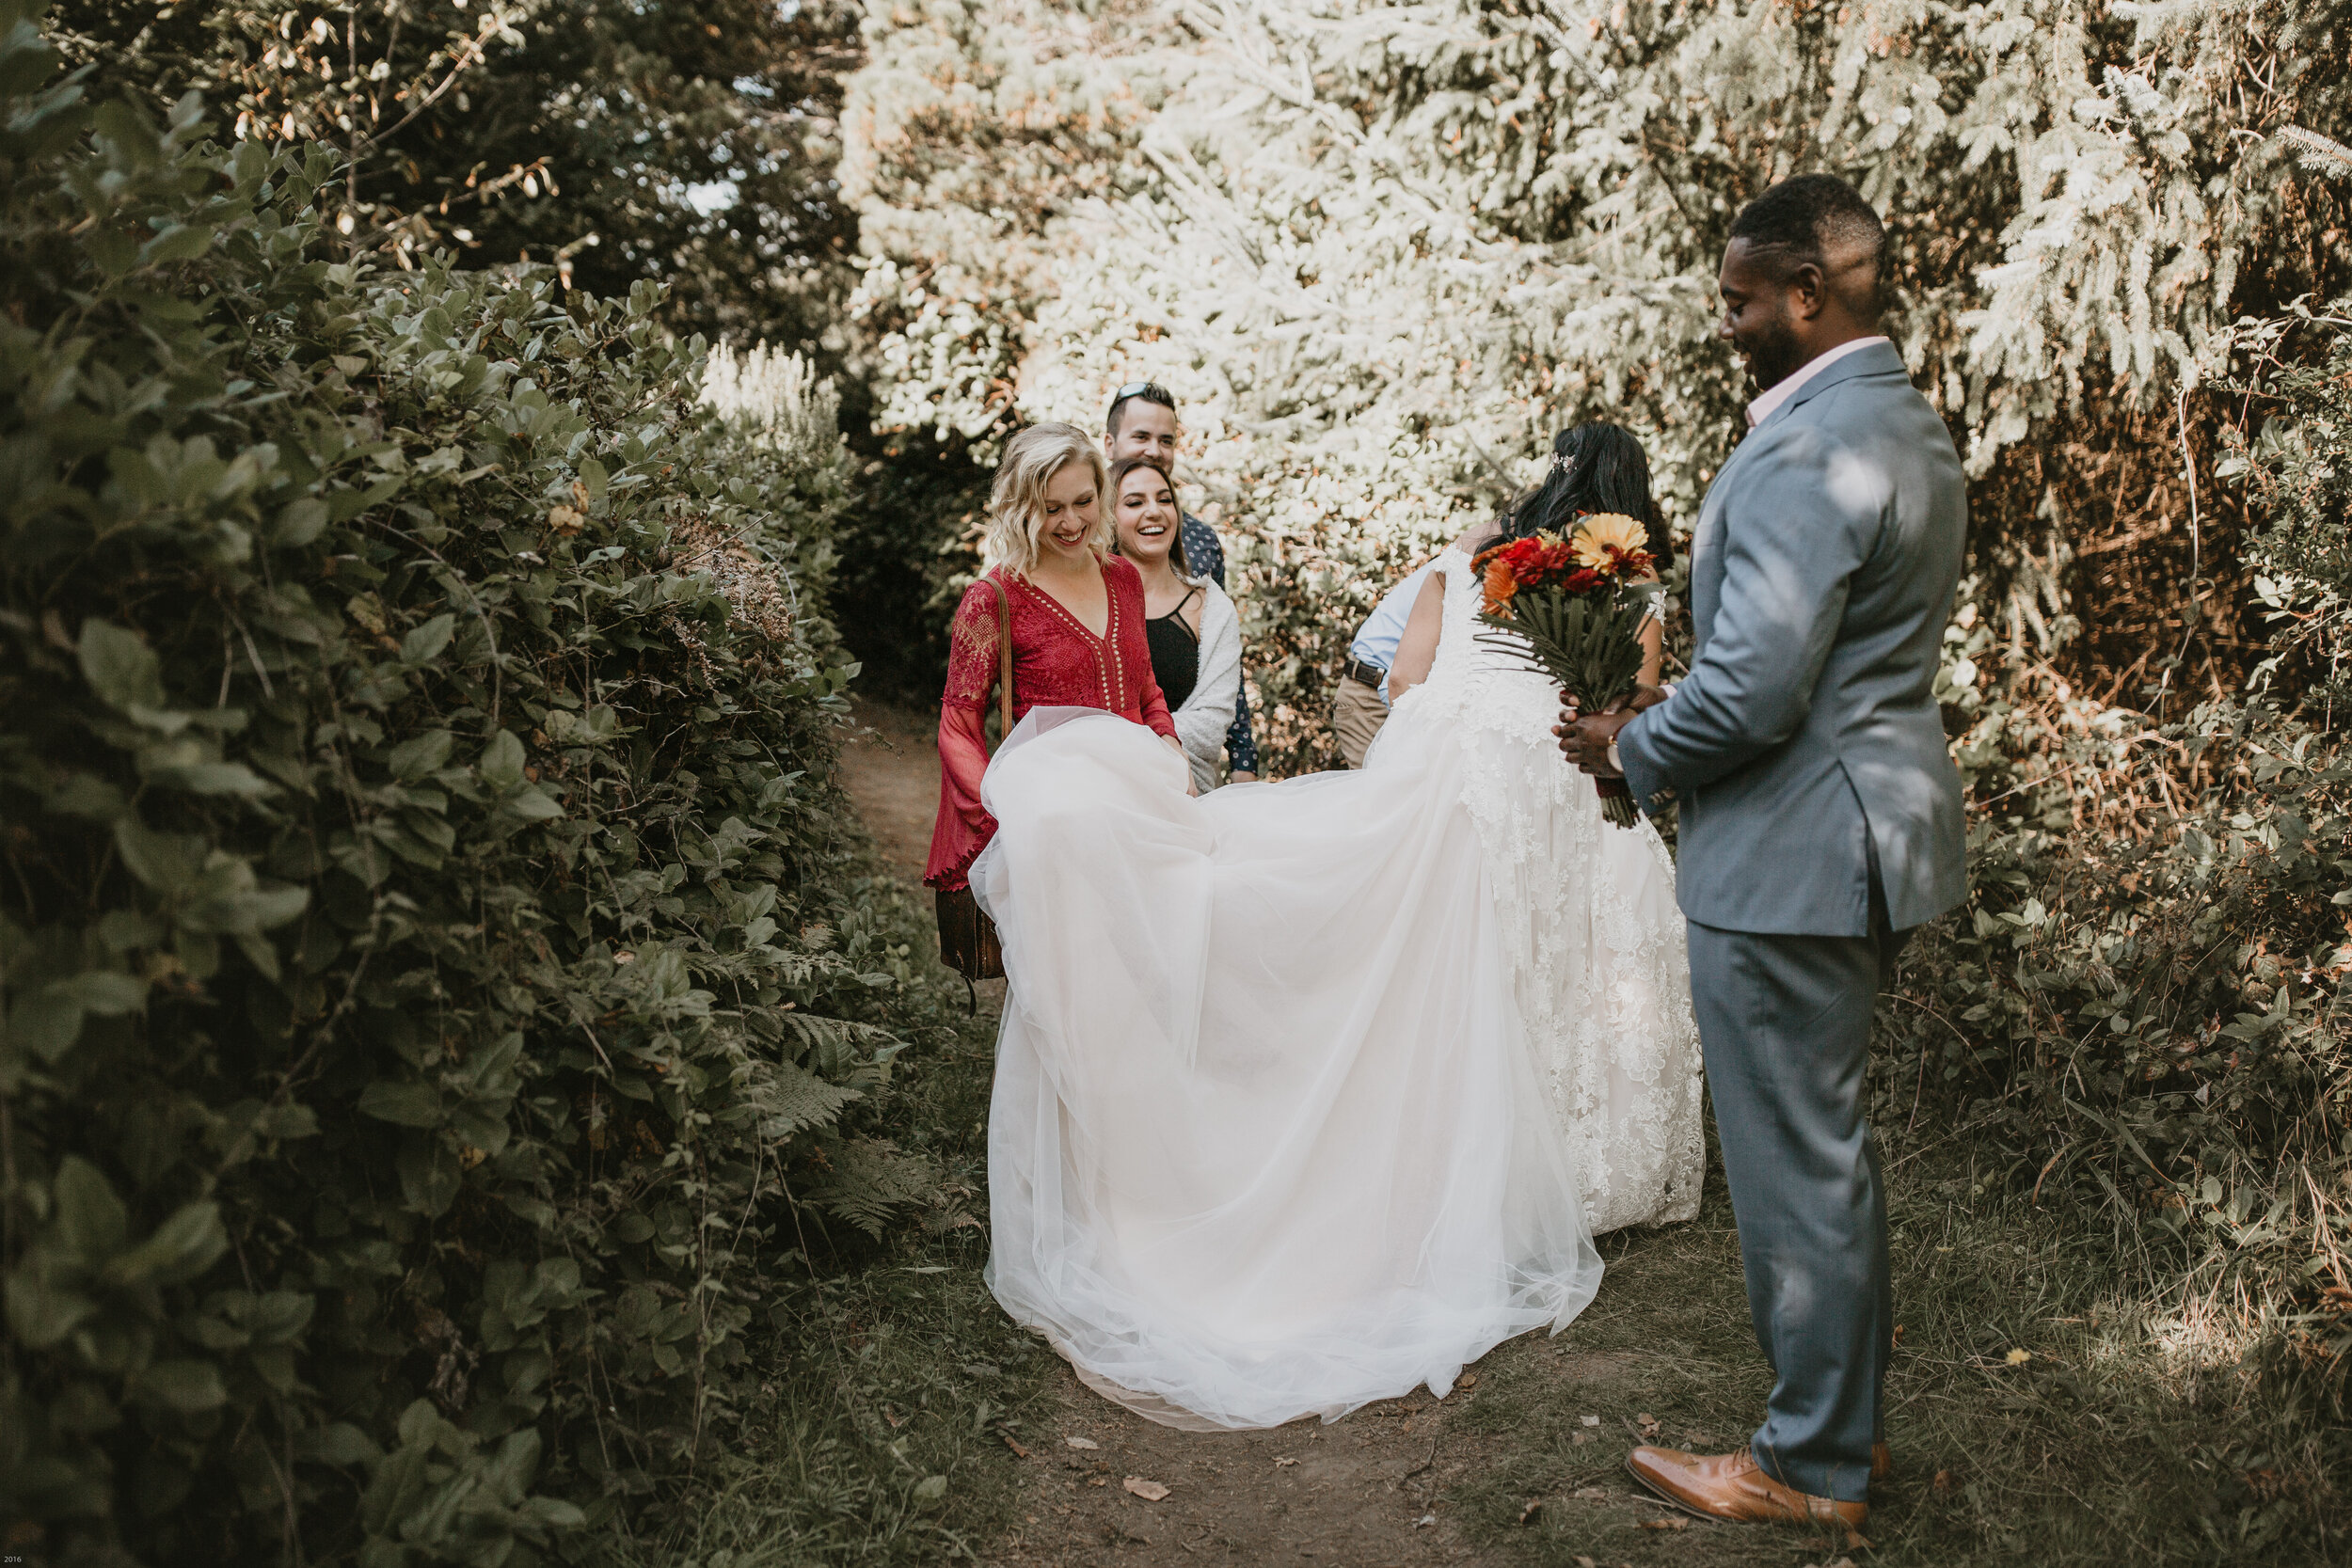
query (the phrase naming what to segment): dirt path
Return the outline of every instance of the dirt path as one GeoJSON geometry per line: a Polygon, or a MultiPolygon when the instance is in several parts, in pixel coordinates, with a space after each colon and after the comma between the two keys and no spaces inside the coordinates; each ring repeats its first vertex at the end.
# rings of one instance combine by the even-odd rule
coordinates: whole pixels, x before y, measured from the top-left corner
{"type": "Polygon", "coordinates": [[[1064,1373],[1056,1451],[1039,1455],[1024,1526],[993,1559],[1003,1566],[1116,1563],[1171,1568],[1178,1564],[1322,1561],[1350,1566],[1476,1562],[1440,1496],[1490,1441],[1452,1433],[1449,1410],[1425,1393],[1376,1405],[1333,1426],[1307,1420],[1270,1433],[1185,1433],[1144,1420],[1096,1397],[1064,1373]],[[1168,1488],[1158,1501],[1128,1491],[1130,1479],[1168,1488]]]}
{"type": "Polygon", "coordinates": [[[912,884],[920,884],[938,801],[939,764],[936,747],[936,718],[861,700],[852,701],[857,728],[841,752],[841,777],[863,820],[889,863],[912,884]]]}
{"type": "MultiPolygon", "coordinates": [[[[1607,1240],[1612,1287],[1566,1336],[1524,1338],[1496,1350],[1442,1402],[1422,1390],[1327,1426],[1309,1419],[1272,1432],[1198,1433],[1160,1427],[1102,1399],[1059,1367],[1050,1410],[1020,1435],[1023,1493],[1015,1528],[987,1551],[990,1568],[1194,1568],[1194,1564],[1342,1564],[1348,1568],[1422,1568],[1435,1564],[1546,1562],[1572,1568],[1760,1562],[1787,1568],[1839,1556],[1801,1535],[1757,1536],[1680,1523],[1629,1486],[1620,1466],[1626,1449],[1645,1436],[1704,1445],[1738,1431],[1715,1403],[1728,1383],[1740,1406],[1761,1399],[1744,1373],[1752,1362],[1728,1216],[1712,1213],[1675,1231],[1607,1240]],[[1475,1546],[1473,1535],[1494,1542],[1498,1524],[1512,1536],[1507,1549],[1475,1546]]],[[[842,752],[845,783],[888,859],[911,882],[920,880],[937,799],[938,761],[928,717],[861,703],[858,733],[842,752]]],[[[981,1007],[992,1012],[1003,994],[1000,982],[983,988],[981,1007]]]]}

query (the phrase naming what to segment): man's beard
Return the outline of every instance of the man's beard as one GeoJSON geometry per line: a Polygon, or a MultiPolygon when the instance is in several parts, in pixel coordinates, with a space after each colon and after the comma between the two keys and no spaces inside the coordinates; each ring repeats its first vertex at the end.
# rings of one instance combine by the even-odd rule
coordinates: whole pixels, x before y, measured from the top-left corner
{"type": "Polygon", "coordinates": [[[1756,329],[1740,346],[1747,353],[1751,375],[1759,392],[1768,390],[1802,368],[1804,357],[1793,328],[1785,316],[1756,329]]]}

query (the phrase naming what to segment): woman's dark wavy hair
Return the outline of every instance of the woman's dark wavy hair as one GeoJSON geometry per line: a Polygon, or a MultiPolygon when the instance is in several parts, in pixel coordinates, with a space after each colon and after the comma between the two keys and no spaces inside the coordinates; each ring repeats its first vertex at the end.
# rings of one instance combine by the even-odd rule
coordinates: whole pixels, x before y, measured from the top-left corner
{"type": "Polygon", "coordinates": [[[1471,553],[1545,530],[1565,533],[1579,515],[1613,513],[1631,516],[1647,526],[1649,548],[1662,576],[1672,561],[1672,543],[1653,497],[1646,455],[1638,438],[1621,426],[1604,421],[1592,421],[1562,431],[1553,440],[1551,463],[1543,481],[1518,498],[1497,519],[1497,531],[1475,546],[1471,553]]]}

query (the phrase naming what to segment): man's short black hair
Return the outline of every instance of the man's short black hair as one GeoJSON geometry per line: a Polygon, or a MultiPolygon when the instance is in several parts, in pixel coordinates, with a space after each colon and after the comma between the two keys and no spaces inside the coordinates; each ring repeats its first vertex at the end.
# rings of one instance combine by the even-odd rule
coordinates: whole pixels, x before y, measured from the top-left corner
{"type": "Polygon", "coordinates": [[[1173,415],[1177,408],[1175,395],[1163,386],[1152,381],[1123,386],[1115,396],[1107,410],[1105,430],[1107,435],[1115,438],[1120,431],[1122,410],[1129,401],[1139,400],[1168,408],[1173,415]]]}
{"type": "Polygon", "coordinates": [[[1867,261],[1869,299],[1874,303],[1883,262],[1884,230],[1876,212],[1852,185],[1833,174],[1808,174],[1792,178],[1770,187],[1739,213],[1729,237],[1775,255],[1788,269],[1809,262],[1830,275],[1833,260],[1841,263],[1867,261]]]}

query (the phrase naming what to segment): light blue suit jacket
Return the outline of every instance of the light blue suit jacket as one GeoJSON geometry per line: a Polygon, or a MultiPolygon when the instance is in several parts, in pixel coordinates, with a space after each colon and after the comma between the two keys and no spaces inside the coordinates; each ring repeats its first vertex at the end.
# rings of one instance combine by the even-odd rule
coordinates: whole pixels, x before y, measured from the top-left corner
{"type": "Polygon", "coordinates": [[[1618,754],[1636,799],[1654,811],[1671,795],[1679,801],[1678,902],[1689,920],[1733,931],[1837,936],[1870,934],[1869,874],[1875,857],[1892,927],[1905,930],[1954,907],[1966,894],[1963,800],[1931,688],[1963,554],[1967,501],[1962,467],[1943,420],[1911,384],[1899,353],[1883,342],[1855,351],[1822,371],[1744,438],[1709,488],[1693,538],[1690,589],[1697,649],[1689,678],[1618,733],[1618,754]]]}

